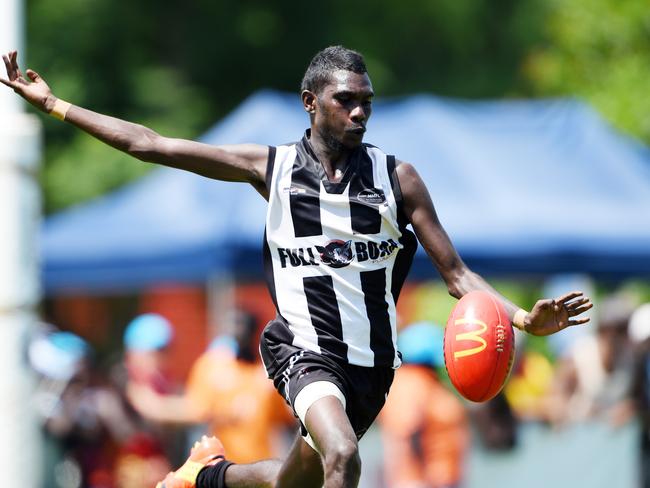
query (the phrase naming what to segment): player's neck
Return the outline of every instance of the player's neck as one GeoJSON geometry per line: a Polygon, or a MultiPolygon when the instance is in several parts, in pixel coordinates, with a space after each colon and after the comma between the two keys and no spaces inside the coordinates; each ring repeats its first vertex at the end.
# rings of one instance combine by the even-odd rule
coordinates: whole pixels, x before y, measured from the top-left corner
{"type": "Polygon", "coordinates": [[[322,165],[330,180],[338,180],[345,171],[350,160],[350,156],[353,151],[334,139],[322,135],[312,129],[309,141],[315,154],[322,165]]]}

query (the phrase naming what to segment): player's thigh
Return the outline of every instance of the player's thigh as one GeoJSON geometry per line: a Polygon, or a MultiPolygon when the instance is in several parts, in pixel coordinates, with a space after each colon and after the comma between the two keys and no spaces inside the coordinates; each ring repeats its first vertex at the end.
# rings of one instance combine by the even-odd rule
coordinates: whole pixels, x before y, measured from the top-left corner
{"type": "Polygon", "coordinates": [[[311,437],[318,451],[326,458],[330,454],[338,455],[343,454],[355,455],[358,448],[357,437],[346,413],[345,408],[340,399],[334,396],[325,396],[312,404],[307,411],[305,417],[305,426],[311,437]]]}
{"type": "Polygon", "coordinates": [[[323,484],[324,478],[322,463],[320,456],[299,434],[279,472],[275,488],[321,488],[323,484]]]}

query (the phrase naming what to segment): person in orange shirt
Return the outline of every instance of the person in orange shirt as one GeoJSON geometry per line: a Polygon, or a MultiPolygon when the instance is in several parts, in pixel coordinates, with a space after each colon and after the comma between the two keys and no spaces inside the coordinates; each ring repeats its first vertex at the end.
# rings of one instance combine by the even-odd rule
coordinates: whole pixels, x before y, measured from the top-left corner
{"type": "Polygon", "coordinates": [[[468,447],[469,433],[466,412],[460,400],[441,383],[435,369],[444,365],[442,328],[428,323],[418,323],[407,327],[398,337],[398,347],[402,354],[403,364],[397,372],[385,406],[379,417],[383,438],[386,484],[391,488],[448,488],[460,486],[464,458],[468,447]]]}
{"type": "Polygon", "coordinates": [[[257,329],[255,318],[244,312],[237,312],[233,322],[231,334],[218,336],[192,366],[184,395],[161,395],[152,390],[134,385],[129,391],[129,398],[136,409],[144,416],[153,421],[164,423],[208,423],[210,433],[219,437],[234,462],[243,463],[277,456],[280,443],[279,434],[284,426],[293,426],[293,417],[281,397],[275,392],[255,354],[254,347],[257,329]]]}

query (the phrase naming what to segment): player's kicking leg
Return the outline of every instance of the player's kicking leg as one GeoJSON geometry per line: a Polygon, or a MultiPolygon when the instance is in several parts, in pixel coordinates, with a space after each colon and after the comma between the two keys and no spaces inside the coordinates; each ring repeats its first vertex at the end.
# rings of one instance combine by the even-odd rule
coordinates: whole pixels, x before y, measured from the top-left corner
{"type": "Polygon", "coordinates": [[[207,466],[198,466],[190,463],[190,468],[200,470],[193,472],[186,468],[189,462],[176,472],[170,473],[161,488],[249,488],[264,487],[287,488],[297,487],[314,488],[345,488],[357,486],[361,468],[357,440],[340,399],[335,396],[326,396],[317,400],[308,407],[304,420],[309,436],[309,443],[303,438],[297,438],[285,462],[270,460],[249,464],[235,465],[221,458],[207,466]],[[314,444],[318,451],[309,444],[314,444]],[[194,474],[193,478],[187,474],[194,474]]]}
{"type": "MultiPolygon", "coordinates": [[[[279,471],[275,486],[277,488],[319,487],[332,488],[352,488],[358,485],[361,469],[361,461],[359,456],[357,439],[346,414],[345,409],[339,398],[335,396],[326,396],[317,400],[307,409],[304,421],[309,435],[307,439],[299,437],[292,453],[279,471]]],[[[234,488],[247,485],[231,485],[227,483],[228,488],[234,488]]],[[[236,473],[233,469],[232,473],[233,479],[236,473]]],[[[229,474],[226,481],[230,481],[229,474]]]]}

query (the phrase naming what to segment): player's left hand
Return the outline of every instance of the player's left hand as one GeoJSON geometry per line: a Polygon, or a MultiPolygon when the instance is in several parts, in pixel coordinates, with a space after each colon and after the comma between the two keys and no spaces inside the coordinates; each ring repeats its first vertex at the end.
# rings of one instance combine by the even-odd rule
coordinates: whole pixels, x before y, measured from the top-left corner
{"type": "Polygon", "coordinates": [[[555,299],[547,299],[539,300],[527,315],[524,322],[526,332],[539,336],[545,336],[553,334],[571,326],[585,324],[590,321],[589,317],[574,318],[592,308],[593,304],[588,297],[584,297],[583,293],[578,291],[574,291],[561,296],[555,299]]]}

